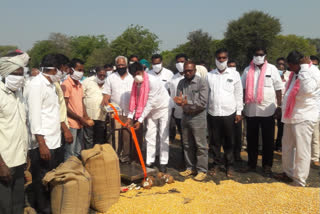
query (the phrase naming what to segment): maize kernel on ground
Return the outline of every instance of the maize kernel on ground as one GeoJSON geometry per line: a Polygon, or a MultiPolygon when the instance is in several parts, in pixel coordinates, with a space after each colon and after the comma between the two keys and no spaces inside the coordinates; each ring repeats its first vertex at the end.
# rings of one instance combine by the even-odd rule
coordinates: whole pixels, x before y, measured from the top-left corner
{"type": "Polygon", "coordinates": [[[119,201],[110,208],[107,214],[138,214],[163,213],[161,214],[203,213],[207,214],[214,213],[308,213],[319,213],[320,207],[320,188],[309,188],[293,187],[283,183],[270,183],[248,184],[242,184],[231,180],[223,181],[218,185],[211,181],[204,183],[195,181],[191,179],[188,179],[183,182],[176,182],[172,184],[167,184],[162,187],[154,187],[148,190],[143,189],[130,191],[126,193],[121,194],[119,201]],[[169,192],[176,189],[179,192],[169,192]]]}

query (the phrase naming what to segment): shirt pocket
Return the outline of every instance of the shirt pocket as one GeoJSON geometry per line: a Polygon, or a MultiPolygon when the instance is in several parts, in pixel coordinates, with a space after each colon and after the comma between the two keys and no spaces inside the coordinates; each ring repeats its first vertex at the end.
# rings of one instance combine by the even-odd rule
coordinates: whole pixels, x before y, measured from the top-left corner
{"type": "Polygon", "coordinates": [[[229,92],[233,92],[234,90],[234,80],[232,79],[227,79],[223,87],[225,91],[229,92]]]}
{"type": "Polygon", "coordinates": [[[271,75],[266,75],[265,78],[264,83],[264,87],[272,87],[273,83],[273,81],[271,77],[271,75]]]}

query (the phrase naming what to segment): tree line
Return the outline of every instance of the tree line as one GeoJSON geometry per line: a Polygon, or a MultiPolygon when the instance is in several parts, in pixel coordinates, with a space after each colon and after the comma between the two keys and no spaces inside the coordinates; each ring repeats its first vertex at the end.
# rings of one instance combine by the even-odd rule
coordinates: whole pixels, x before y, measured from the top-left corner
{"type": "MultiPolygon", "coordinates": [[[[268,61],[272,63],[279,57],[286,57],[290,51],[297,50],[307,55],[315,55],[320,56],[320,38],[311,39],[293,35],[281,35],[281,24],[279,19],[261,11],[252,11],[243,14],[239,19],[229,22],[223,39],[215,39],[206,32],[200,29],[189,33],[187,36],[187,43],[179,44],[175,49],[162,51],[163,60],[164,66],[174,69],[175,59],[175,55],[179,53],[184,53],[188,55],[190,59],[199,64],[204,64],[209,68],[214,67],[214,54],[217,49],[224,47],[228,49],[230,54],[229,58],[234,59],[238,64],[238,69],[243,70],[252,59],[251,53],[255,46],[263,46],[267,48],[268,54],[268,61]]],[[[64,54],[70,58],[79,58],[85,61],[85,68],[89,69],[96,66],[101,66],[108,63],[112,64],[116,56],[120,55],[129,56],[135,54],[141,59],[145,59],[150,60],[152,54],[159,53],[160,40],[158,36],[142,26],[138,25],[130,25],[122,34],[112,41],[108,40],[105,35],[92,35],[68,36],[61,33],[51,33],[47,40],[37,41],[28,52],[31,57],[30,67],[38,67],[43,56],[50,53],[60,53],[64,54]]],[[[0,56],[4,55],[9,51],[19,47],[13,46],[5,46],[0,46],[0,56]]]]}

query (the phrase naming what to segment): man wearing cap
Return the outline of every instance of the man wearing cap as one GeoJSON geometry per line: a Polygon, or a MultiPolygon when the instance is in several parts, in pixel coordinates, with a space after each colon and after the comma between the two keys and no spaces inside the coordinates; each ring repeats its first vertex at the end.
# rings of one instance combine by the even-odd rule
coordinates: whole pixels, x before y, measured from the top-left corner
{"type": "Polygon", "coordinates": [[[25,107],[24,107],[22,95],[20,90],[24,84],[24,79],[23,72],[24,62],[18,55],[13,57],[4,57],[0,58],[0,75],[4,78],[0,83],[0,153],[0,213],[4,214],[19,213],[23,213],[24,201],[24,166],[26,162],[27,154],[28,135],[27,133],[25,107]]]}

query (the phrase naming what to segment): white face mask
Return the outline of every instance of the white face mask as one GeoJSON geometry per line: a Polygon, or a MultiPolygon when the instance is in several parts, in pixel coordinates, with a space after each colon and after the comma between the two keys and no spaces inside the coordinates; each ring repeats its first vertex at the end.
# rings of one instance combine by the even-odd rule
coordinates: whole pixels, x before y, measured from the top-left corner
{"type": "Polygon", "coordinates": [[[160,73],[160,72],[162,68],[162,63],[158,64],[152,65],[152,67],[155,73],[160,73]]]}
{"type": "Polygon", "coordinates": [[[142,83],[143,81],[143,77],[141,75],[137,75],[134,77],[134,81],[137,83],[142,83]]]}
{"type": "Polygon", "coordinates": [[[12,91],[16,91],[23,87],[24,83],[24,76],[8,75],[5,79],[5,86],[12,91]]]}
{"type": "Polygon", "coordinates": [[[236,71],[236,67],[227,67],[230,69],[236,71]]]}
{"type": "Polygon", "coordinates": [[[222,62],[220,62],[216,59],[215,58],[215,63],[218,69],[221,71],[225,70],[227,67],[227,60],[221,63],[222,62]]]}
{"type": "Polygon", "coordinates": [[[253,63],[256,65],[262,65],[264,63],[265,59],[265,57],[266,55],[262,56],[254,56],[253,59],[253,63]]]}
{"type": "Polygon", "coordinates": [[[72,68],[73,72],[74,71],[72,75],[71,74],[71,78],[78,81],[82,79],[84,73],[82,72],[77,71],[72,68]]]}
{"type": "Polygon", "coordinates": [[[49,77],[50,78],[52,82],[59,82],[61,78],[62,74],[62,72],[61,71],[57,69],[57,73],[55,75],[45,74],[47,73],[42,73],[43,75],[49,77]]]}
{"type": "Polygon", "coordinates": [[[133,61],[129,61],[129,64],[133,64],[135,62],[133,61]]]}
{"type": "Polygon", "coordinates": [[[97,75],[95,79],[96,81],[99,85],[100,85],[105,83],[105,80],[102,80],[98,78],[98,77],[97,75]]]}
{"type": "Polygon", "coordinates": [[[179,72],[179,73],[183,73],[184,67],[184,63],[182,62],[178,62],[180,63],[176,63],[176,67],[179,72]]]}

